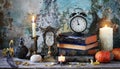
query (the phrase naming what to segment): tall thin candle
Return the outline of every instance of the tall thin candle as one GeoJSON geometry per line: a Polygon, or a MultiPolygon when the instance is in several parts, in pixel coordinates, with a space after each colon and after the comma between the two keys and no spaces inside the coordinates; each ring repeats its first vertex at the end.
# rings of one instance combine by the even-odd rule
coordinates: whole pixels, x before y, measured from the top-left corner
{"type": "Polygon", "coordinates": [[[35,20],[35,16],[32,16],[32,37],[36,37],[36,27],[35,20]]]}

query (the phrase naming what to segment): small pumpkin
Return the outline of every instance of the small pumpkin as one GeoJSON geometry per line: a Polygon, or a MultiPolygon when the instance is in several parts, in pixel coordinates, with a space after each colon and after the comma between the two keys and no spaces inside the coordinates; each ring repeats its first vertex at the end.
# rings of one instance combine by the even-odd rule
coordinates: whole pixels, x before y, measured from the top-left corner
{"type": "Polygon", "coordinates": [[[100,62],[107,63],[105,62],[110,62],[112,60],[111,56],[112,56],[110,52],[108,51],[98,51],[95,55],[95,59],[100,62]]]}
{"type": "Polygon", "coordinates": [[[120,60],[120,48],[115,48],[112,50],[113,56],[114,54],[114,59],[116,60],[120,60]]]}

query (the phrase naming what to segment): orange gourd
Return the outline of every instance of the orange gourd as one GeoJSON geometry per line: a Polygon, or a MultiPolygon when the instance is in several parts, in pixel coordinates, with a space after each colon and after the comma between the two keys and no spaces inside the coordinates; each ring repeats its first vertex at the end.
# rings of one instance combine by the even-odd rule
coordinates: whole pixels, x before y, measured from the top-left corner
{"type": "Polygon", "coordinates": [[[111,53],[108,51],[99,51],[95,54],[95,58],[97,61],[105,63],[106,62],[110,62],[111,58],[111,53]]]}
{"type": "Polygon", "coordinates": [[[115,48],[112,50],[113,56],[114,54],[114,59],[116,60],[120,60],[120,48],[115,48]]]}

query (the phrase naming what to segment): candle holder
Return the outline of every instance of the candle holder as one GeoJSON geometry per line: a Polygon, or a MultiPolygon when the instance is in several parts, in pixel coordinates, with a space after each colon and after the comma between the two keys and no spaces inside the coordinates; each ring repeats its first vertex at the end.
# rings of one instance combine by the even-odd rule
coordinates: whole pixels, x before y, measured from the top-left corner
{"type": "Polygon", "coordinates": [[[59,62],[62,67],[63,63],[64,62],[59,62]]]}
{"type": "Polygon", "coordinates": [[[34,40],[34,46],[33,53],[36,54],[37,54],[37,49],[38,51],[37,45],[37,41],[39,36],[38,35],[35,37],[30,36],[32,37],[30,38],[34,40]]]}
{"type": "Polygon", "coordinates": [[[60,64],[62,66],[69,63],[66,62],[58,61],[57,65],[58,64],[60,64]]]}

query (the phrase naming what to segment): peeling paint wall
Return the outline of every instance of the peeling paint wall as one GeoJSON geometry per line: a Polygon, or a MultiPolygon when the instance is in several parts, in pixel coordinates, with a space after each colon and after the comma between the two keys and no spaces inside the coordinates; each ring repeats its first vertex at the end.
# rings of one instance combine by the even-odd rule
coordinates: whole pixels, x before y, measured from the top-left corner
{"type": "MultiPolygon", "coordinates": [[[[43,33],[40,28],[40,27],[45,28],[48,26],[51,26],[57,29],[60,28],[58,31],[59,33],[62,32],[66,32],[71,31],[69,27],[69,22],[70,18],[69,17],[71,13],[76,12],[78,11],[75,11],[75,8],[82,8],[82,12],[83,11],[87,14],[88,28],[88,29],[91,28],[91,24],[94,22],[94,18],[93,13],[95,12],[99,18],[102,18],[102,13],[105,8],[110,7],[110,8],[112,11],[112,21],[117,24],[119,25],[120,21],[120,10],[119,5],[120,7],[120,1],[118,0],[0,0],[0,49],[7,47],[10,40],[13,39],[15,43],[15,46],[18,46],[20,36],[21,38],[22,36],[25,40],[25,44],[29,49],[32,45],[33,47],[33,41],[30,36],[31,36],[32,32],[31,23],[31,17],[34,13],[37,17],[37,21],[36,19],[37,26],[37,30],[36,28],[37,34],[39,36],[38,41],[38,47],[40,52],[43,45],[43,33]]],[[[115,33],[114,42],[115,47],[119,47],[120,38],[119,31],[116,35],[115,33]]],[[[120,32],[120,29],[119,30],[120,32]]]]}

